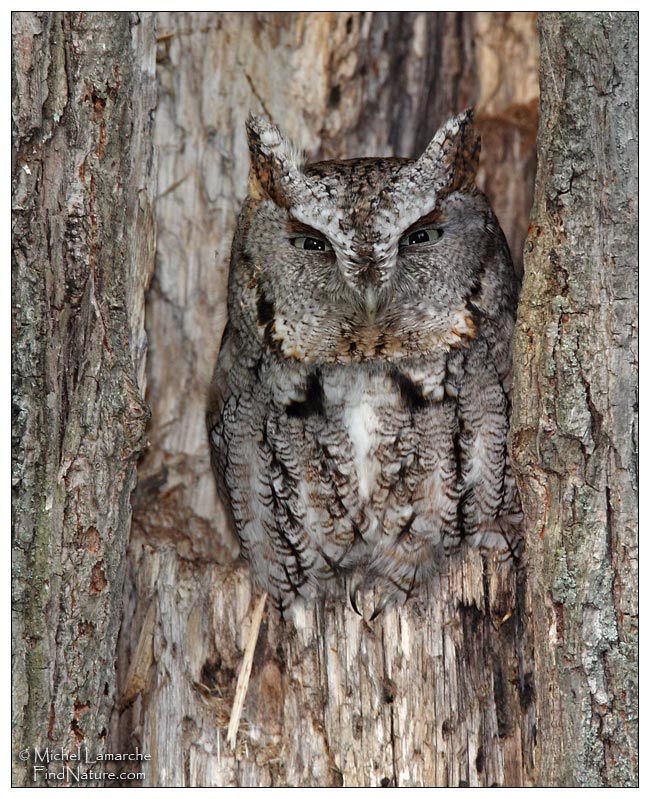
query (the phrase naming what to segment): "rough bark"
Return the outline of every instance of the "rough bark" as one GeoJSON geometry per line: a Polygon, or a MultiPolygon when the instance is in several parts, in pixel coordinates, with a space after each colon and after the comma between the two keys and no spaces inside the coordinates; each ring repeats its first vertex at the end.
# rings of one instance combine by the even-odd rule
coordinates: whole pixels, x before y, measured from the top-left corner
{"type": "Polygon", "coordinates": [[[34,751],[87,748],[90,757],[105,748],[110,711],[115,703],[115,649],[121,618],[126,546],[130,528],[130,496],[136,480],[136,458],[143,448],[147,409],[144,403],[144,291],[152,270],[154,250],[151,115],[155,102],[153,21],[150,15],[104,14],[15,13],[12,17],[13,221],[13,618],[13,754],[28,751],[28,760],[14,759],[14,785],[47,784],[41,776],[34,777],[34,751]]]}
{"type": "Polygon", "coordinates": [[[534,692],[525,580],[469,554],[430,586],[428,593],[368,625],[340,603],[303,608],[285,625],[269,610],[264,621],[235,753],[225,747],[226,728],[249,621],[251,601],[247,568],[231,560],[238,547],[227,536],[209,467],[204,428],[205,395],[224,322],[227,264],[237,208],[245,193],[248,161],[243,122],[250,109],[271,117],[315,158],[418,153],[447,115],[474,103],[486,139],[483,184],[497,191],[494,202],[505,228],[516,241],[523,241],[532,193],[536,115],[536,33],[533,14],[372,14],[340,13],[159,14],[157,27],[159,102],[155,130],[159,159],[157,267],[146,309],[150,344],[147,399],[152,408],[151,445],[141,465],[129,558],[124,623],[119,645],[120,707],[113,720],[110,744],[115,752],[137,747],[153,756],[147,785],[524,785],[534,780],[534,692]]]}
{"type": "Polygon", "coordinates": [[[248,575],[226,533],[208,464],[203,418],[205,392],[225,318],[225,280],[231,234],[249,168],[242,123],[249,110],[267,114],[315,158],[418,153],[445,116],[474,103],[484,141],[483,182],[519,261],[535,163],[537,37],[532,14],[381,13],[13,14],[12,108],[13,124],[13,748],[30,756],[14,762],[14,784],[45,784],[33,777],[34,750],[147,751],[146,780],[149,785],[634,785],[637,781],[637,215],[637,14],[545,14],[541,20],[541,118],[538,173],[518,327],[512,440],[528,522],[527,571],[515,575],[466,552],[418,598],[368,625],[336,601],[301,609],[286,624],[266,613],[235,753],[225,746],[225,733],[250,615],[248,575]],[[156,175],[157,268],[146,308],[151,351],[147,374],[152,415],[127,557],[135,463],[146,442],[144,296],[154,257],[153,181],[156,175]],[[155,101],[153,26],[157,32],[159,105],[154,127],[150,120],[155,101]],[[160,154],[159,171],[153,158],[152,131],[160,154]]]}
{"type": "Polygon", "coordinates": [[[528,549],[535,625],[540,780],[547,785],[628,786],[637,784],[637,577],[638,479],[637,475],[638,157],[638,15],[633,13],[559,14],[541,16],[541,109],[536,190],[525,260],[525,274],[516,343],[516,385],[514,393],[513,448],[519,468],[529,527],[528,549]]]}

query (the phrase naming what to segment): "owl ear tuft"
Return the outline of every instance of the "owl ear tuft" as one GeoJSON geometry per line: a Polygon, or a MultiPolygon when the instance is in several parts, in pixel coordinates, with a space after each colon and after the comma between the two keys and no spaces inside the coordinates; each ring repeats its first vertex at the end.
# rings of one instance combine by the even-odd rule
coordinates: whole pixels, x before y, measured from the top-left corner
{"type": "Polygon", "coordinates": [[[437,132],[423,154],[416,162],[417,171],[423,177],[428,176],[436,185],[436,193],[441,197],[456,191],[468,188],[474,184],[479,163],[481,145],[480,136],[475,132],[473,124],[473,109],[467,109],[459,115],[448,120],[437,132]]]}
{"type": "Polygon", "coordinates": [[[290,204],[289,189],[303,176],[302,169],[305,159],[301,151],[288,139],[284,137],[278,127],[265,119],[251,114],[246,124],[251,161],[251,167],[249,177],[249,195],[254,198],[268,198],[284,208],[290,204]]]}

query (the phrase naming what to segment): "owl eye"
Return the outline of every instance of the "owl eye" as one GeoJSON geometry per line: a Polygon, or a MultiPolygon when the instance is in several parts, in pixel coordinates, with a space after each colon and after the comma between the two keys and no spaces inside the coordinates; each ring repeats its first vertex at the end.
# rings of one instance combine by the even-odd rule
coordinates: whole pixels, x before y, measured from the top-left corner
{"type": "Polygon", "coordinates": [[[332,251],[332,246],[327,240],[309,236],[301,236],[290,239],[291,244],[298,249],[322,252],[332,251]]]}
{"type": "Polygon", "coordinates": [[[413,245],[433,243],[440,239],[443,232],[441,229],[431,228],[423,228],[409,233],[402,238],[399,242],[399,247],[405,247],[413,245]]]}

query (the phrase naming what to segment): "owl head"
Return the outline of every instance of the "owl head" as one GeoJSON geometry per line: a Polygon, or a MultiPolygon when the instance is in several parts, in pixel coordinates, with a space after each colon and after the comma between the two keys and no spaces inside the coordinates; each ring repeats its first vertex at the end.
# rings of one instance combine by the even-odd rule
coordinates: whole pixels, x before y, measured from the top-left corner
{"type": "Polygon", "coordinates": [[[306,164],[298,148],[274,125],[259,117],[250,116],[247,126],[251,163],[248,197],[240,217],[231,264],[230,317],[242,333],[282,358],[310,363],[337,363],[397,359],[465,345],[476,336],[478,326],[489,313],[497,313],[502,291],[505,241],[486,197],[474,187],[481,141],[474,131],[471,110],[445,122],[419,159],[367,158],[306,164]]]}

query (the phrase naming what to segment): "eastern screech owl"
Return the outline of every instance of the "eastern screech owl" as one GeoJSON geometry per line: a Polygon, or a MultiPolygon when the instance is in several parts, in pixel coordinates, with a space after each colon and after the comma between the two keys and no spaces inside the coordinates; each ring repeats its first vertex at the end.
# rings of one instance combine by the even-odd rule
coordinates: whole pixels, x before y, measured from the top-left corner
{"type": "Polygon", "coordinates": [[[214,471],[257,586],[267,591],[282,612],[298,596],[310,598],[345,578],[354,609],[359,588],[375,586],[378,599],[373,618],[393,599],[407,598],[462,541],[516,555],[521,539],[521,511],[506,448],[511,380],[511,342],[517,297],[517,283],[505,238],[486,197],[474,185],[480,147],[469,111],[447,121],[419,159],[387,158],[329,161],[305,165],[297,149],[263,118],[251,117],[247,125],[252,164],[249,189],[232,246],[228,304],[229,316],[210,391],[207,419],[214,471]]]}

